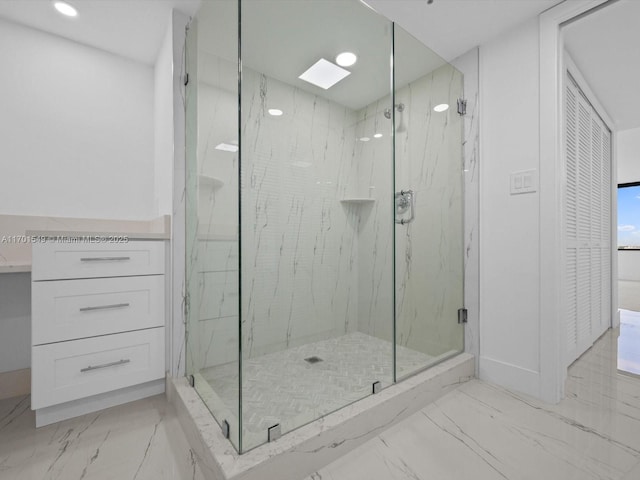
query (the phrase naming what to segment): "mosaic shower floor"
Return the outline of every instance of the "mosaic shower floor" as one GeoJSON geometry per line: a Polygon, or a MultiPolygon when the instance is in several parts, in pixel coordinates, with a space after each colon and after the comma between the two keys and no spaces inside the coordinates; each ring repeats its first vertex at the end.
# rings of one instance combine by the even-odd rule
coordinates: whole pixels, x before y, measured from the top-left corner
{"type": "MultiPolygon", "coordinates": [[[[392,343],[358,332],[354,332],[337,338],[321,341],[243,361],[243,451],[267,441],[267,428],[279,423],[285,433],[369,395],[374,381],[380,381],[383,387],[392,384],[392,343]],[[304,359],[316,356],[322,360],[312,364],[304,359]]],[[[237,415],[238,394],[239,390],[237,365],[233,363],[202,369],[199,375],[211,386],[212,392],[203,396],[214,412],[226,411],[235,419],[237,415]]],[[[441,356],[437,358],[397,345],[398,378],[408,375],[439,361],[441,356]]],[[[229,420],[232,429],[235,421],[229,420]]],[[[442,357],[450,356],[449,352],[442,357]]]]}

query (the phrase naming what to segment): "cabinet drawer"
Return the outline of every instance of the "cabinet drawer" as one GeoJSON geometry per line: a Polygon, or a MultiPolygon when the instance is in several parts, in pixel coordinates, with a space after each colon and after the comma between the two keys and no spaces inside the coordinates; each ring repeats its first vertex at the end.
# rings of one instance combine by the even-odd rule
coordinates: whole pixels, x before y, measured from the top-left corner
{"type": "Polygon", "coordinates": [[[32,344],[36,345],[160,326],[164,326],[164,275],[159,275],[149,276],[32,282],[32,344]]]}
{"type": "Polygon", "coordinates": [[[164,377],[164,327],[157,328],[32,347],[32,409],[37,409],[142,383],[158,379],[164,377]]]}
{"type": "Polygon", "coordinates": [[[34,243],[32,247],[32,281],[45,280],[123,276],[137,275],[164,274],[164,241],[131,241],[127,243],[89,243],[85,242],[71,243],[64,243],[53,241],[34,243]]]}

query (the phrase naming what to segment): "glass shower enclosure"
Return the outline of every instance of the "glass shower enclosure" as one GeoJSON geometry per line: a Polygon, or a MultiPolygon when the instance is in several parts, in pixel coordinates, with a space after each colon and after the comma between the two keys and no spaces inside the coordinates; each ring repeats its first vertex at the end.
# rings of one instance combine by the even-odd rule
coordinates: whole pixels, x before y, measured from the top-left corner
{"type": "Polygon", "coordinates": [[[187,372],[202,399],[240,454],[398,382],[464,350],[462,326],[458,322],[458,309],[463,308],[463,233],[462,120],[455,107],[462,94],[462,74],[402,29],[357,0],[223,0],[205,2],[187,30],[187,71],[189,78],[185,98],[187,118],[187,372]],[[339,53],[355,53],[355,63],[344,62],[339,53]]]}

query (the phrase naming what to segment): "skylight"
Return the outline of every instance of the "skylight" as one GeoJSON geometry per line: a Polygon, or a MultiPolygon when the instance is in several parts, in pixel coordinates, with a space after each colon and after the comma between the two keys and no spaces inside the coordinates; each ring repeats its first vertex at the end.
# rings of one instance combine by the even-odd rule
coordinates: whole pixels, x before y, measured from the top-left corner
{"type": "Polygon", "coordinates": [[[330,62],[323,58],[322,58],[318,61],[302,74],[298,77],[301,79],[326,90],[328,89],[352,73],[330,62]]]}

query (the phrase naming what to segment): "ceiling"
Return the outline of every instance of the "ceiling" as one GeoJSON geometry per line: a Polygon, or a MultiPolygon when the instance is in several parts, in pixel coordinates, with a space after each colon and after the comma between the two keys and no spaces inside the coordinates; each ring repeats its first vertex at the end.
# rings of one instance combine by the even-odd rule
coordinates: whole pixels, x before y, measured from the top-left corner
{"type": "Polygon", "coordinates": [[[623,130],[640,127],[640,95],[638,91],[638,78],[640,78],[640,29],[637,24],[640,19],[640,3],[636,0],[619,0],[603,8],[564,27],[565,47],[582,73],[592,90],[619,130],[623,130]]]}
{"type": "Polygon", "coordinates": [[[431,5],[425,0],[364,0],[373,8],[401,26],[435,51],[446,60],[450,61],[471,49],[478,46],[561,2],[563,0],[435,0],[431,5]]]}
{"type": "MultiPolygon", "coordinates": [[[[358,110],[376,101],[390,96],[391,85],[390,62],[392,43],[391,22],[357,1],[331,0],[288,0],[268,1],[257,0],[244,3],[242,11],[242,63],[244,71],[250,69],[353,110],[358,110]],[[356,64],[346,68],[351,74],[327,90],[297,78],[321,57],[333,62],[337,54],[344,51],[354,52],[359,58],[356,64]]],[[[214,57],[222,58],[233,64],[237,61],[237,9],[230,3],[206,2],[197,14],[198,50],[212,56],[199,65],[198,80],[235,90],[234,79],[220,75],[220,66],[214,57]],[[215,65],[215,69],[207,69],[207,65],[215,65]]],[[[398,29],[395,36],[395,85],[398,89],[436,69],[446,63],[435,53],[413,37],[398,29]]]]}
{"type": "MultiPolygon", "coordinates": [[[[191,16],[195,13],[202,2],[198,0],[67,0],[78,8],[80,14],[77,19],[66,19],[53,10],[50,0],[0,0],[0,16],[16,22],[58,35],[151,65],[157,56],[171,9],[175,8],[191,16]]],[[[437,0],[429,6],[426,0],[366,0],[369,5],[400,25],[448,61],[476,46],[559,2],[560,0],[437,0]]],[[[229,3],[230,0],[206,0],[207,3],[229,3]]],[[[259,0],[255,3],[267,3],[259,0]]]]}
{"type": "MultiPolygon", "coordinates": [[[[51,33],[150,65],[155,63],[173,7],[192,17],[201,5],[202,0],[69,0],[81,12],[77,19],[67,19],[53,10],[50,0],[0,0],[0,17],[51,33]]],[[[640,95],[636,94],[635,78],[640,74],[640,29],[636,26],[640,15],[640,0],[620,0],[593,14],[565,27],[566,46],[610,116],[621,130],[640,127],[640,95]]],[[[436,0],[431,5],[425,0],[366,0],[367,4],[405,29],[448,61],[533,17],[560,2],[560,0],[436,0]]],[[[339,28],[327,37],[326,54],[336,49],[342,35],[339,28]]],[[[229,4],[232,0],[206,0],[207,3],[229,4]]],[[[288,67],[287,59],[280,60],[282,68],[288,67]]],[[[265,60],[255,57],[256,67],[265,60]]],[[[279,22],[277,18],[269,17],[268,22],[279,22]]],[[[260,0],[254,0],[256,5],[266,4],[260,0]]],[[[298,0],[309,5],[310,0],[298,0]]]]}
{"type": "Polygon", "coordinates": [[[79,15],[75,18],[64,17],[55,11],[50,0],[0,0],[0,17],[34,28],[51,33],[137,61],[150,65],[154,64],[168,26],[171,12],[173,8],[193,16],[200,4],[200,0],[67,0],[78,9],[79,15]]]}

